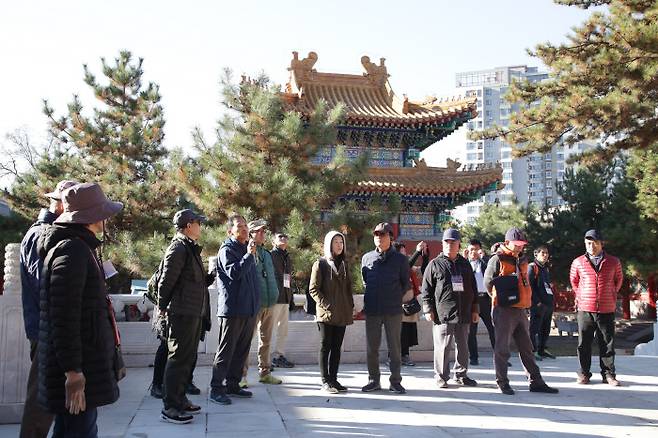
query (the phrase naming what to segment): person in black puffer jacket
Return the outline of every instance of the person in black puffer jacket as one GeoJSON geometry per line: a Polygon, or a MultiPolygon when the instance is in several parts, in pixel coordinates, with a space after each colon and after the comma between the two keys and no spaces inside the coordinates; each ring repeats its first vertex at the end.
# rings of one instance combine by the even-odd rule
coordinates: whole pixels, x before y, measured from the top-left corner
{"type": "Polygon", "coordinates": [[[38,252],[44,263],[41,279],[39,337],[38,349],[39,371],[38,402],[56,415],[53,437],[83,436],[96,437],[97,407],[114,403],[120,397],[114,363],[114,355],[116,346],[114,316],[109,309],[102,265],[95,251],[101,243],[94,234],[102,232],[105,220],[119,212],[124,207],[121,203],[109,201],[97,183],[82,183],[67,189],[63,194],[64,211],[51,226],[44,231],[38,240],[38,252]]]}

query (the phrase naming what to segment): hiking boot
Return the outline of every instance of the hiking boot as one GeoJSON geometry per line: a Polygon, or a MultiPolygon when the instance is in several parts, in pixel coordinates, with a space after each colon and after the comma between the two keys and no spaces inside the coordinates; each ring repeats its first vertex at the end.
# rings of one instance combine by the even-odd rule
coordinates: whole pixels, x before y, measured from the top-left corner
{"type": "Polygon", "coordinates": [[[477,382],[473,379],[470,378],[466,376],[462,376],[464,377],[457,377],[455,380],[458,385],[472,387],[477,386],[477,382]]]}
{"type": "Polygon", "coordinates": [[[163,397],[163,389],[161,384],[152,384],[150,388],[150,395],[155,398],[158,399],[162,399],[163,397]]]}
{"type": "Polygon", "coordinates": [[[246,376],[242,378],[242,379],[238,384],[240,388],[248,388],[248,382],[246,376]]]}
{"type": "Polygon", "coordinates": [[[184,414],[195,415],[200,413],[202,408],[201,407],[201,406],[196,405],[188,401],[188,402],[184,409],[183,410],[184,414]]]}
{"type": "Polygon", "coordinates": [[[187,424],[193,422],[193,416],[189,414],[182,413],[178,410],[174,408],[170,408],[161,411],[161,419],[168,422],[175,424],[187,424]]]}
{"type": "Polygon", "coordinates": [[[273,366],[283,368],[292,368],[294,367],[294,363],[290,362],[285,356],[281,355],[277,358],[273,359],[273,366]]]}
{"type": "Polygon", "coordinates": [[[191,382],[186,385],[185,393],[191,395],[199,395],[201,394],[201,390],[192,382],[191,382]]]}
{"type": "Polygon", "coordinates": [[[412,361],[408,355],[405,355],[401,357],[401,365],[404,366],[416,366],[416,364],[412,361]]]}
{"type": "Polygon", "coordinates": [[[232,404],[232,400],[224,393],[212,393],[211,391],[211,394],[209,398],[211,402],[223,405],[228,405],[232,404]]]}
{"type": "Polygon", "coordinates": [[[389,391],[398,394],[404,394],[406,393],[406,389],[398,382],[391,382],[389,387],[389,391]]]}
{"type": "Polygon", "coordinates": [[[608,375],[603,378],[603,383],[606,383],[611,386],[621,386],[621,384],[615,377],[615,376],[608,375]]]}
{"type": "Polygon", "coordinates": [[[506,384],[500,385],[501,384],[498,385],[500,392],[506,395],[513,395],[516,393],[515,392],[507,382],[506,384]]]}
{"type": "Polygon", "coordinates": [[[556,356],[549,351],[548,350],[544,350],[539,353],[543,358],[556,359],[556,356]]]}
{"type": "Polygon", "coordinates": [[[333,386],[340,392],[347,392],[348,390],[348,388],[339,383],[337,380],[334,380],[333,382],[333,386]]]}
{"type": "Polygon", "coordinates": [[[381,390],[381,386],[379,382],[380,381],[376,381],[372,380],[368,382],[368,384],[362,387],[362,392],[371,392],[379,390],[381,390]]]}
{"type": "Polygon", "coordinates": [[[436,385],[437,383],[438,388],[444,389],[448,388],[448,382],[440,378],[436,380],[436,385]]]}
{"type": "Polygon", "coordinates": [[[579,384],[585,385],[590,383],[590,377],[586,375],[578,375],[577,378],[576,383],[579,384]]]}
{"type": "Polygon", "coordinates": [[[275,377],[271,374],[267,374],[259,378],[259,382],[265,384],[270,384],[277,385],[282,383],[282,380],[275,377]]]}
{"type": "Polygon", "coordinates": [[[337,388],[329,382],[326,382],[322,384],[321,390],[324,392],[332,394],[338,394],[339,392],[337,388]]]}
{"type": "Polygon", "coordinates": [[[553,388],[548,386],[545,382],[540,382],[542,383],[535,384],[531,384],[529,387],[529,391],[532,392],[545,393],[552,394],[556,394],[560,391],[556,388],[553,388]]]}
{"type": "Polygon", "coordinates": [[[242,398],[251,398],[254,394],[250,391],[245,390],[239,387],[235,388],[227,389],[226,394],[233,397],[242,398]]]}

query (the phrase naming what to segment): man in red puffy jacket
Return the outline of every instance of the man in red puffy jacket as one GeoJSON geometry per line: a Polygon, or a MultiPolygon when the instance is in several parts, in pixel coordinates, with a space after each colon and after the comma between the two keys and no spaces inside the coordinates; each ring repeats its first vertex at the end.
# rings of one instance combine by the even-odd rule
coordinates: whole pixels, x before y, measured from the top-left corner
{"type": "Polygon", "coordinates": [[[591,229],[585,233],[585,243],[586,253],[573,261],[570,270],[570,281],[575,294],[579,335],[577,351],[580,364],[577,381],[580,384],[588,384],[592,375],[590,371],[591,363],[591,349],[595,333],[598,341],[601,372],[603,382],[613,386],[621,385],[616,378],[614,362],[615,352],[614,347],[615,313],[617,294],[622,284],[623,278],[620,260],[604,252],[602,235],[597,230],[591,229]]]}

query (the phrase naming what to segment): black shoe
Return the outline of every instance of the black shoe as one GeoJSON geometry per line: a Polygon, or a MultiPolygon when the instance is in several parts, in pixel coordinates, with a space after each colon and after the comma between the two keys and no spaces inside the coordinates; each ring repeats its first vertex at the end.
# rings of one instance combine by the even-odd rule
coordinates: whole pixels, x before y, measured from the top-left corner
{"type": "Polygon", "coordinates": [[[202,408],[199,406],[189,402],[183,410],[184,413],[187,414],[191,415],[195,415],[200,413],[202,408]]]}
{"type": "Polygon", "coordinates": [[[479,364],[479,360],[477,359],[470,359],[469,364],[472,366],[478,366],[479,364]]]}
{"type": "Polygon", "coordinates": [[[174,408],[170,408],[161,411],[161,419],[168,422],[175,424],[187,424],[193,421],[193,416],[185,413],[181,413],[181,412],[174,408]]]}
{"type": "Polygon", "coordinates": [[[196,386],[195,386],[193,382],[191,382],[186,385],[185,393],[191,395],[199,395],[201,394],[201,390],[196,386]]]}
{"type": "Polygon", "coordinates": [[[397,394],[405,394],[406,392],[405,388],[398,382],[394,382],[396,383],[390,383],[389,390],[391,392],[393,392],[397,394]]]}
{"type": "Polygon", "coordinates": [[[216,394],[211,393],[210,397],[209,397],[211,402],[224,405],[229,405],[233,402],[232,401],[225,393],[214,393],[216,394]]]}
{"type": "Polygon", "coordinates": [[[510,367],[512,367],[512,363],[511,362],[507,362],[507,366],[510,367]]]}
{"type": "Polygon", "coordinates": [[[295,366],[294,363],[290,362],[285,356],[281,355],[277,358],[277,359],[273,360],[273,364],[278,367],[283,368],[292,368],[295,366]]]}
{"type": "Polygon", "coordinates": [[[233,397],[242,398],[251,398],[254,394],[250,391],[245,390],[239,387],[231,389],[227,389],[226,394],[233,397]]]}
{"type": "Polygon", "coordinates": [[[153,397],[157,399],[162,399],[163,397],[163,392],[162,385],[154,384],[152,384],[150,388],[150,395],[153,397]]]}
{"type": "Polygon", "coordinates": [[[377,381],[369,381],[368,384],[363,387],[362,388],[362,392],[370,392],[374,391],[381,390],[381,386],[379,382],[377,381]]]}
{"type": "Polygon", "coordinates": [[[462,376],[464,377],[457,377],[455,380],[458,385],[467,386],[472,387],[477,386],[477,382],[473,379],[470,378],[466,376],[462,376]]]}
{"type": "Polygon", "coordinates": [[[503,385],[498,385],[500,392],[506,395],[513,395],[516,393],[515,392],[508,383],[503,385]]]}
{"type": "Polygon", "coordinates": [[[416,366],[416,364],[412,361],[408,355],[403,355],[401,358],[401,365],[404,366],[416,366]]]}
{"type": "Polygon", "coordinates": [[[333,382],[333,386],[340,392],[347,392],[348,390],[348,388],[339,383],[337,380],[334,380],[333,382]]]}
{"type": "Polygon", "coordinates": [[[448,388],[448,382],[440,378],[436,380],[436,385],[437,383],[438,388],[444,389],[448,388]]]}
{"type": "Polygon", "coordinates": [[[539,351],[539,355],[543,357],[543,358],[556,359],[556,358],[557,357],[547,350],[544,350],[540,352],[539,351]]]}
{"type": "Polygon", "coordinates": [[[530,392],[546,393],[551,394],[556,394],[560,391],[556,388],[549,387],[546,383],[542,382],[543,383],[535,384],[531,384],[529,387],[530,392]]]}
{"type": "Polygon", "coordinates": [[[321,390],[324,392],[332,394],[338,394],[339,392],[337,388],[331,383],[330,382],[326,382],[322,384],[321,390]]]}

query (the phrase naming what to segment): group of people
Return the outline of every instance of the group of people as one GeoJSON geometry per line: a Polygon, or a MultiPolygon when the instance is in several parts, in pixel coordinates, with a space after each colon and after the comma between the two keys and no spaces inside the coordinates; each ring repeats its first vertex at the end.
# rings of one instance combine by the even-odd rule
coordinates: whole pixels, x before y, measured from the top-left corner
{"type": "MultiPolygon", "coordinates": [[[[542,244],[534,250],[535,262],[529,263],[523,251],[528,242],[520,228],[511,228],[486,260],[479,241],[471,240],[464,255],[460,254],[461,234],[451,227],[443,232],[441,253],[431,260],[426,242],[419,243],[410,259],[402,242],[394,242],[393,226],[381,222],[372,231],[374,248],[361,258],[367,350],[368,382],[360,389],[365,392],[382,390],[379,354],[383,326],[388,347],[389,391],[403,395],[401,365],[413,365],[408,348],[417,344],[416,322],[421,314],[433,323],[434,375],[438,388],[448,388],[451,376],[457,385],[476,386],[477,382],[468,376],[468,365],[477,365],[477,324],[483,319],[493,348],[496,382],[501,393],[514,395],[508,376],[510,341],[514,340],[532,392],[558,393],[543,380],[536,361],[554,357],[546,348],[553,306],[553,294],[548,268],[548,248],[542,244]],[[422,281],[417,280],[415,264],[422,255],[422,281]],[[456,360],[451,371],[449,355],[454,344],[456,360]]],[[[21,267],[25,326],[32,360],[20,437],[46,437],[54,418],[54,437],[97,436],[97,407],[113,403],[119,398],[118,382],[125,373],[120,352],[120,337],[106,290],[104,264],[98,252],[105,221],[122,209],[122,203],[109,201],[98,184],[63,181],[48,196],[50,203],[27,233],[21,243],[21,267]]],[[[221,246],[213,267],[206,271],[198,242],[205,217],[188,209],[177,212],[172,220],[176,231],[157,272],[157,317],[162,322],[161,343],[156,356],[151,394],[163,398],[162,420],[179,424],[189,423],[200,410],[186,395],[201,393],[192,380],[199,342],[212,325],[208,286],[217,281],[219,341],[213,364],[209,400],[227,406],[234,397],[251,398],[246,379],[251,338],[258,336],[258,382],[265,384],[282,384],[272,373],[274,368],[295,366],[284,355],[289,307],[292,302],[292,267],[286,234],[274,233],[272,252],[265,248],[267,223],[260,219],[249,222],[239,214],[230,214],[226,225],[228,237],[221,246]],[[277,342],[271,359],[272,340],[275,329],[277,342]]],[[[620,261],[603,250],[603,238],[596,229],[585,233],[585,254],[573,260],[569,277],[576,297],[579,338],[577,352],[580,363],[577,383],[591,383],[591,349],[594,338],[598,338],[602,382],[618,387],[614,362],[614,316],[616,297],[623,281],[620,261]]],[[[323,254],[312,266],[308,292],[316,304],[316,320],[320,336],[319,363],[323,391],[336,394],[349,390],[337,380],[345,328],[354,322],[353,284],[344,234],[333,230],[325,236],[323,254]]]]}

